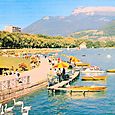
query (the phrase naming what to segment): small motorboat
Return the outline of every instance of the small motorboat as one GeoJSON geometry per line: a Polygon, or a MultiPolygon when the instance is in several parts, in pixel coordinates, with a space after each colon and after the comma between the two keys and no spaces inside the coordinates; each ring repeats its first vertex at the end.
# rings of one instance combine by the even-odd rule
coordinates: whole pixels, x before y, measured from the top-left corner
{"type": "Polygon", "coordinates": [[[81,73],[105,73],[105,71],[97,70],[83,70],[85,71],[81,71],[81,73]]]}
{"type": "Polygon", "coordinates": [[[82,73],[102,73],[106,72],[102,70],[97,66],[91,66],[87,68],[84,69],[86,70],[81,70],[82,73]]]}
{"type": "Polygon", "coordinates": [[[69,90],[79,92],[85,91],[88,92],[94,92],[103,91],[108,87],[104,86],[71,86],[66,88],[69,90]]]}
{"type": "Polygon", "coordinates": [[[106,80],[107,76],[83,76],[82,79],[84,81],[93,81],[102,80],[106,80]]]}
{"type": "Polygon", "coordinates": [[[115,73],[115,69],[110,69],[105,72],[114,73],[115,73]]]}

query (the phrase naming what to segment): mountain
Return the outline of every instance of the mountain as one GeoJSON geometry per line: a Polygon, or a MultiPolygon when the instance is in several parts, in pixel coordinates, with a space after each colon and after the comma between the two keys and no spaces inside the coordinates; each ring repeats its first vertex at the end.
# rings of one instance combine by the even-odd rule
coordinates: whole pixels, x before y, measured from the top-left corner
{"type": "Polygon", "coordinates": [[[102,29],[105,33],[105,34],[113,36],[115,36],[115,20],[113,20],[113,21],[107,24],[100,29],[101,31],[102,29]]]}
{"type": "Polygon", "coordinates": [[[44,17],[41,19],[35,22],[23,29],[23,32],[27,33],[42,34],[57,36],[58,35],[66,36],[70,34],[71,33],[79,31],[86,30],[99,29],[114,20],[115,20],[115,7],[81,7],[74,9],[74,10],[70,16],[58,16],[52,17],[54,16],[48,16],[44,17]]]}
{"type": "Polygon", "coordinates": [[[71,33],[70,35],[67,35],[70,37],[82,39],[87,39],[98,40],[102,40],[100,41],[105,40],[115,40],[115,20],[111,21],[110,23],[108,23],[101,28],[97,30],[88,30],[71,33]]]}
{"type": "Polygon", "coordinates": [[[103,31],[95,30],[84,30],[86,31],[75,32],[69,35],[70,37],[82,39],[90,39],[97,40],[100,36],[104,36],[104,32],[103,31]]]}

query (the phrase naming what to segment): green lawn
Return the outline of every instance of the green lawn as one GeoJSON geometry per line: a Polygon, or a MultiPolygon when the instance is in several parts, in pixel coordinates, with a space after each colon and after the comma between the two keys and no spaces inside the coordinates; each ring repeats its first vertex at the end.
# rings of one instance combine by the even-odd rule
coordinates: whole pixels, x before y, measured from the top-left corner
{"type": "Polygon", "coordinates": [[[15,71],[15,69],[17,69],[22,70],[20,69],[19,68],[19,64],[23,62],[26,64],[28,69],[30,69],[30,59],[26,59],[17,57],[6,57],[0,56],[0,68],[11,68],[13,66],[15,71]]]}

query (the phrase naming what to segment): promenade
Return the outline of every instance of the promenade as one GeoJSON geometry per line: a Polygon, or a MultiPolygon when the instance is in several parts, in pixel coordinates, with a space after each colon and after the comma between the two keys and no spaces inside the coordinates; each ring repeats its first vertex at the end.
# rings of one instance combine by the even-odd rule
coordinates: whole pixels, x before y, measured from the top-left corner
{"type": "Polygon", "coordinates": [[[1,89],[0,96],[0,102],[4,103],[9,101],[14,98],[18,98],[25,95],[29,94],[37,90],[47,86],[47,74],[49,73],[50,69],[50,65],[47,59],[43,57],[40,58],[41,62],[39,66],[39,67],[33,69],[29,71],[24,71],[26,72],[21,73],[20,77],[22,81],[22,83],[18,83],[16,80],[15,76],[1,76],[0,83],[0,91],[1,89]]]}
{"type": "Polygon", "coordinates": [[[30,84],[34,84],[38,82],[47,81],[47,74],[48,74],[50,70],[50,66],[48,60],[46,58],[42,57],[40,58],[41,62],[38,68],[35,68],[29,71],[27,71],[21,74],[21,77],[26,76],[30,76],[30,84]]]}
{"type": "MultiPolygon", "coordinates": [[[[30,76],[30,83],[32,83],[32,84],[36,82],[41,82],[39,81],[47,80],[47,73],[49,72],[50,68],[50,67],[49,63],[47,59],[43,57],[40,58],[41,62],[39,66],[39,67],[33,69],[28,71],[26,71],[22,73],[21,73],[20,77],[29,76],[30,76]]],[[[1,75],[0,77],[0,81],[10,80],[15,78],[15,74],[14,76],[10,75],[4,76],[1,75]]]]}

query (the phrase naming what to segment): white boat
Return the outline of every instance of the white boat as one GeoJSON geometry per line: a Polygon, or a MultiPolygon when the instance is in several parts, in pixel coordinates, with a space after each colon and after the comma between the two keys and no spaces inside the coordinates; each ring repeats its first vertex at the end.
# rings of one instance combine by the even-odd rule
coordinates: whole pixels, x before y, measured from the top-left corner
{"type": "Polygon", "coordinates": [[[105,73],[105,71],[95,70],[91,70],[87,71],[79,71],[82,73],[105,73]]]}
{"type": "Polygon", "coordinates": [[[96,66],[97,67],[93,66],[95,67],[91,67],[84,69],[86,70],[82,70],[79,72],[84,73],[105,73],[106,71],[101,70],[96,66]]]}

